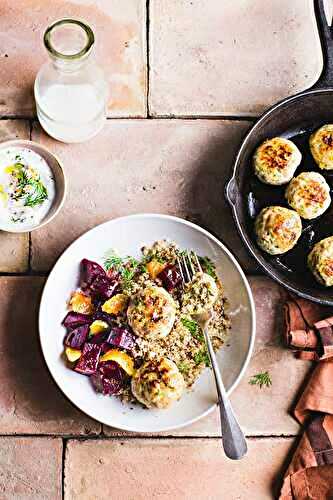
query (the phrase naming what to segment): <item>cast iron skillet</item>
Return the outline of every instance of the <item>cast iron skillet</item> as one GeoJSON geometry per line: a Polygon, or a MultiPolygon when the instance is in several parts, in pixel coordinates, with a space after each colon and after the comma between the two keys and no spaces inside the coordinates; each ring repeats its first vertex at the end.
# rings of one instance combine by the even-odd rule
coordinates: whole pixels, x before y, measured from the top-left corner
{"type": "Polygon", "coordinates": [[[283,196],[286,186],[278,187],[264,185],[253,175],[252,158],[255,148],[268,138],[279,136],[289,138],[297,144],[303,155],[303,160],[295,175],[305,170],[320,171],[324,175],[333,192],[333,171],[321,171],[317,168],[309,150],[308,139],[311,132],[326,123],[333,123],[333,41],[330,27],[328,26],[324,10],[324,0],[313,0],[323,54],[323,70],[319,79],[310,89],[280,102],[272,107],[258,120],[244,139],[235,161],[233,175],[226,187],[226,195],[229,202],[240,234],[249,250],[268,275],[300,296],[327,305],[333,305],[333,289],[324,287],[317,283],[307,267],[306,257],[314,244],[325,237],[333,235],[333,200],[329,210],[321,217],[312,221],[303,221],[303,233],[296,247],[283,256],[271,256],[260,250],[255,241],[254,226],[254,218],[263,207],[273,205],[288,206],[283,196]]]}

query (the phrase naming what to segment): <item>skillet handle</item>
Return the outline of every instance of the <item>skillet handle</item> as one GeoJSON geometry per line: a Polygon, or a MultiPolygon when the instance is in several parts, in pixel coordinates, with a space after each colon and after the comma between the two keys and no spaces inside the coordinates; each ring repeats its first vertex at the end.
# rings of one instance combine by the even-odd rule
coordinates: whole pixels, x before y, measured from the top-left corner
{"type": "Polygon", "coordinates": [[[236,181],[234,176],[226,183],[225,188],[225,194],[228,201],[232,208],[236,203],[236,181]]]}
{"type": "Polygon", "coordinates": [[[322,72],[317,82],[308,90],[324,89],[333,87],[333,45],[332,28],[329,26],[325,12],[325,0],[314,0],[314,8],[321,45],[323,57],[323,67],[322,72]]]}

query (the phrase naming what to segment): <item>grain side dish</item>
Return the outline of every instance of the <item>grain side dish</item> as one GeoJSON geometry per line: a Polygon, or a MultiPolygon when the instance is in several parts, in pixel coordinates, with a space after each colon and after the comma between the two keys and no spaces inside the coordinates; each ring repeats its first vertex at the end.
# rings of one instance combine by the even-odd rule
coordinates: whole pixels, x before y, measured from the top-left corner
{"type": "Polygon", "coordinates": [[[209,333],[215,350],[220,349],[226,341],[230,327],[227,311],[227,302],[221,281],[217,275],[214,263],[208,257],[198,257],[203,271],[196,273],[191,283],[184,285],[176,258],[184,254],[175,244],[162,240],[142,249],[142,257],[139,261],[131,257],[122,258],[111,250],[105,257],[104,266],[83,258],[80,266],[80,287],[73,292],[68,302],[69,311],[63,321],[66,332],[64,340],[66,362],[69,368],[89,377],[95,390],[107,396],[116,396],[127,402],[139,402],[148,408],[167,408],[176,400],[180,399],[185,390],[191,388],[202,372],[210,363],[202,331],[195,319],[195,315],[206,307],[213,307],[214,314],[209,326],[209,333]]]}

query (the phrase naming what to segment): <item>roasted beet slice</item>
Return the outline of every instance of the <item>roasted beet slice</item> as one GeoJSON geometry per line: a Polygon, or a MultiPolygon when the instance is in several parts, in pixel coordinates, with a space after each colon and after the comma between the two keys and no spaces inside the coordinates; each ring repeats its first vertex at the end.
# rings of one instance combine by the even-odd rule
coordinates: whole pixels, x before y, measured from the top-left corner
{"type": "Polygon", "coordinates": [[[97,372],[90,377],[93,385],[96,391],[101,393],[105,395],[118,395],[124,387],[124,382],[125,378],[124,373],[117,363],[113,361],[109,361],[101,364],[98,369],[97,372]]]}
{"type": "Polygon", "coordinates": [[[80,281],[80,288],[83,290],[93,298],[94,302],[98,302],[100,300],[107,300],[113,296],[119,284],[119,280],[115,276],[109,277],[101,266],[97,263],[84,258],[81,262],[80,281]]]}
{"type": "Polygon", "coordinates": [[[68,329],[71,330],[83,325],[90,324],[92,321],[92,317],[89,315],[84,314],[75,312],[74,311],[70,311],[66,316],[64,319],[62,324],[68,329]]]}
{"type": "Polygon", "coordinates": [[[107,341],[107,339],[109,335],[109,328],[108,330],[98,333],[89,337],[88,342],[94,344],[100,345],[107,341]]]}
{"type": "Polygon", "coordinates": [[[116,346],[124,349],[131,350],[133,349],[136,343],[136,336],[128,329],[124,327],[112,327],[112,328],[106,340],[106,342],[113,346],[116,346]]]}
{"type": "Polygon", "coordinates": [[[65,337],[64,342],[65,345],[74,349],[80,349],[84,343],[85,343],[89,333],[89,324],[86,324],[69,331],[65,337]]]}
{"type": "Polygon", "coordinates": [[[119,283],[117,280],[113,280],[105,276],[98,275],[91,284],[88,290],[91,295],[96,298],[101,298],[107,300],[113,296],[115,292],[118,287],[119,283]]]}
{"type": "Polygon", "coordinates": [[[85,375],[91,375],[96,373],[101,352],[101,348],[97,344],[85,343],[83,347],[82,354],[76,366],[75,367],[75,371],[85,375]]]}
{"type": "Polygon", "coordinates": [[[103,344],[99,344],[101,348],[101,351],[103,354],[110,350],[111,347],[109,343],[105,342],[101,343],[103,344]]]}
{"type": "Polygon", "coordinates": [[[106,276],[106,273],[102,267],[98,263],[91,261],[87,259],[83,259],[81,262],[80,271],[80,286],[83,290],[90,287],[94,280],[99,276],[106,276]]]}
{"type": "MultiPolygon", "coordinates": [[[[104,321],[110,325],[110,326],[115,323],[115,318],[113,317],[109,314],[100,310],[98,310],[94,313],[93,317],[93,321],[98,320],[104,321]]],[[[98,307],[101,307],[105,301],[101,301],[98,307]]]]}
{"type": "Polygon", "coordinates": [[[177,287],[181,284],[182,280],[182,279],[178,266],[169,264],[160,274],[159,272],[158,278],[160,279],[167,290],[170,291],[177,287]]]}

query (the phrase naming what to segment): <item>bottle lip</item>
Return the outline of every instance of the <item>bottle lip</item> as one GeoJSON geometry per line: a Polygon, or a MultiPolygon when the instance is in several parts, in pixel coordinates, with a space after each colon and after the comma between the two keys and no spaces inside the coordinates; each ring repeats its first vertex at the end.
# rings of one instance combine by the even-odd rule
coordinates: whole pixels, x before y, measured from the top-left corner
{"type": "Polygon", "coordinates": [[[49,53],[54,57],[65,60],[76,60],[81,58],[89,53],[95,41],[95,37],[93,32],[89,25],[84,22],[80,20],[68,18],[63,18],[51,24],[46,30],[44,34],[44,44],[49,53]],[[87,41],[85,46],[79,51],[75,53],[71,54],[64,54],[56,50],[53,46],[51,40],[51,36],[53,29],[66,24],[73,24],[83,29],[87,37],[87,41]]]}

